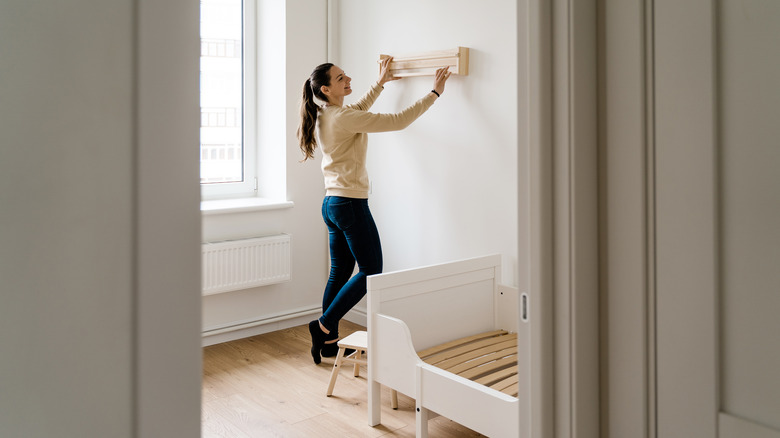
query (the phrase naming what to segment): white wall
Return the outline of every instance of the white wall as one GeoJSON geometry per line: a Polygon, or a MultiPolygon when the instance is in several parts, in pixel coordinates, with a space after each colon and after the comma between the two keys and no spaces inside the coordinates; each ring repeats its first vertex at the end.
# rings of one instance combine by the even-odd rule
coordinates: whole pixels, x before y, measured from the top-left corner
{"type": "MultiPolygon", "coordinates": [[[[338,4],[339,59],[333,60],[352,77],[353,102],[377,79],[379,54],[399,55],[464,46],[470,49],[469,76],[452,76],[443,95],[429,111],[404,131],[369,135],[368,170],[373,186],[370,202],[382,239],[386,271],[412,267],[498,252],[504,256],[503,282],[517,284],[517,75],[517,15],[515,2],[506,0],[479,1],[451,0],[424,1],[404,0],[388,3],[340,0],[338,4]]],[[[432,88],[432,77],[418,77],[389,83],[371,111],[396,112],[413,103],[432,88]]]]}
{"type": "Polygon", "coordinates": [[[77,0],[66,2],[35,2],[12,0],[0,2],[0,133],[0,298],[0,437],[190,437],[199,435],[200,354],[199,340],[197,171],[198,98],[197,89],[197,4],[189,1],[160,2],[143,0],[77,0]]]}
{"type": "MultiPolygon", "coordinates": [[[[321,218],[320,208],[324,192],[323,180],[319,165],[320,156],[301,164],[302,157],[295,135],[299,114],[299,107],[302,85],[315,66],[326,61],[327,9],[325,0],[287,0],[282,8],[260,2],[260,8],[271,8],[265,13],[272,14],[287,25],[284,36],[273,42],[286,48],[281,58],[273,61],[270,66],[261,62],[261,87],[282,88],[282,101],[274,103],[276,112],[281,115],[278,124],[263,125],[259,127],[262,137],[282,139],[286,157],[282,158],[285,167],[287,199],[294,202],[294,207],[276,210],[203,216],[203,241],[212,241],[286,233],[292,235],[292,280],[286,283],[203,297],[203,328],[206,333],[232,326],[244,327],[252,326],[242,331],[207,337],[206,344],[274,330],[299,324],[315,318],[321,307],[322,292],[328,275],[327,232],[321,218]],[[282,321],[264,324],[264,321],[282,316],[282,321]]],[[[268,108],[262,108],[264,114],[273,114],[268,108]]]]}

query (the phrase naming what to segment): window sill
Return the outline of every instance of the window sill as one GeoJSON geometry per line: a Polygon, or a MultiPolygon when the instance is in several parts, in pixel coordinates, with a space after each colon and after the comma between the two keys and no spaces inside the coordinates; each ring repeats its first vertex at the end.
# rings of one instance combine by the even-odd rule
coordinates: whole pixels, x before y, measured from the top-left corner
{"type": "Polygon", "coordinates": [[[215,215],[270,210],[292,208],[295,204],[291,201],[282,201],[256,197],[250,198],[225,199],[219,200],[207,200],[201,202],[201,214],[205,216],[208,215],[215,215]]]}

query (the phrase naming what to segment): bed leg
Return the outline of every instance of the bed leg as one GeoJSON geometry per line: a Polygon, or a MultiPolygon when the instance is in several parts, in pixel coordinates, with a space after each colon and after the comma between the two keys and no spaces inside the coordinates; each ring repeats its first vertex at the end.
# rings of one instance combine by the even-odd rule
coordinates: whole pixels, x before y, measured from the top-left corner
{"type": "Polygon", "coordinates": [[[381,420],[381,386],[378,382],[372,381],[368,381],[368,402],[369,424],[371,427],[379,425],[381,420]]]}
{"type": "Polygon", "coordinates": [[[416,438],[428,438],[428,427],[429,413],[428,409],[422,407],[418,400],[416,403],[416,438]]]}
{"type": "Polygon", "coordinates": [[[399,409],[398,408],[398,398],[397,391],[393,389],[391,389],[391,408],[395,410],[399,409]]]}

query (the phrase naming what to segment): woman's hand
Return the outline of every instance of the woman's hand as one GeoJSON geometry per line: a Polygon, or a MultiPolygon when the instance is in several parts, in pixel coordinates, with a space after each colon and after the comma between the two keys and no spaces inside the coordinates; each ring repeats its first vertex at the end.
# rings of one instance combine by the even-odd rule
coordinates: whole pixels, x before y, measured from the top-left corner
{"type": "Polygon", "coordinates": [[[434,84],[433,90],[440,95],[443,94],[445,86],[446,80],[450,77],[451,73],[448,71],[449,67],[443,67],[438,69],[437,69],[435,73],[434,84]]]}
{"type": "Polygon", "coordinates": [[[380,61],[380,73],[379,78],[377,82],[381,87],[387,82],[402,79],[399,77],[394,77],[389,68],[389,65],[393,58],[392,56],[385,58],[380,61]]]}

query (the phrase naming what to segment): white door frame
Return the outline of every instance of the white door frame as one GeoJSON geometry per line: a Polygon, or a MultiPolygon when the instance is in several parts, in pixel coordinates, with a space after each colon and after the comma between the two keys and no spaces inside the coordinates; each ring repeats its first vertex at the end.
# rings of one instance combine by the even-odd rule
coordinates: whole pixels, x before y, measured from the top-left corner
{"type": "Polygon", "coordinates": [[[603,437],[655,437],[654,425],[653,314],[653,222],[653,137],[652,42],[652,0],[599,0],[598,26],[599,38],[599,166],[600,302],[601,432],[603,437]]]}
{"type": "Polygon", "coordinates": [[[597,55],[596,0],[578,1],[562,0],[518,2],[519,116],[519,189],[520,289],[528,291],[530,306],[530,379],[526,387],[530,392],[530,406],[521,406],[521,430],[527,430],[532,437],[599,437],[598,294],[598,186],[597,55]]]}

